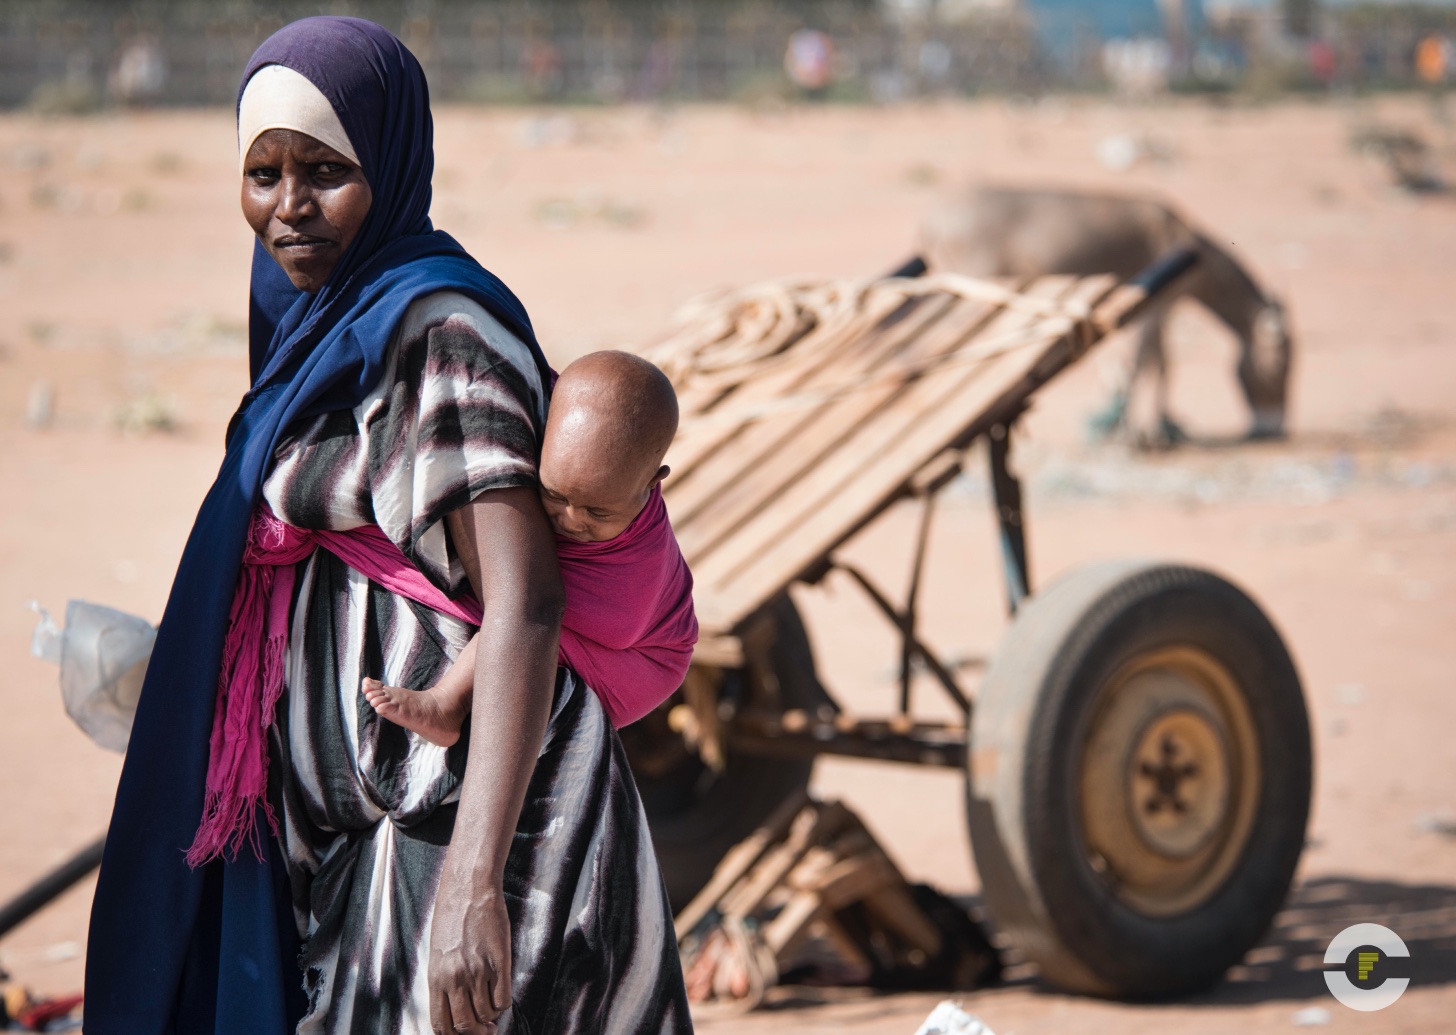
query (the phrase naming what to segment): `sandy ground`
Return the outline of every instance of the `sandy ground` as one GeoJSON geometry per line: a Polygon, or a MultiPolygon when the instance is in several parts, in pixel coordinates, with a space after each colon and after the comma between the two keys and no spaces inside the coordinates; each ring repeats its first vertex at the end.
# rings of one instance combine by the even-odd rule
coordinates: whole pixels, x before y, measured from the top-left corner
{"type": "MultiPolygon", "coordinates": [[[[1327,1009],[1330,1031],[1449,1032],[1456,1023],[1456,839],[1437,831],[1455,812],[1456,427],[1449,398],[1456,385],[1456,199],[1404,197],[1346,143],[1352,126],[1377,116],[1452,144],[1421,103],[1392,98],[1365,108],[1293,105],[1244,110],[1048,102],[1032,108],[998,102],[885,110],[492,112],[449,110],[439,116],[436,218],[519,291],[554,359],[656,335],[680,301],[703,290],[789,273],[863,275],[887,269],[913,251],[916,223],[938,192],[977,179],[1151,188],[1176,201],[1238,250],[1293,311],[1300,341],[1290,441],[1257,447],[1228,444],[1243,425],[1226,336],[1201,313],[1180,314],[1174,334],[1175,405],[1199,442],[1170,456],[1084,446],[1080,422],[1097,404],[1116,342],[1041,395],[1018,455],[1028,486],[1034,577],[1040,582],[1082,562],[1131,553],[1189,560],[1231,575],[1270,610],[1299,661],[1312,714],[1318,767],[1310,840],[1293,900],[1269,937],[1223,985],[1192,1001],[1141,1007],[1064,996],[1022,977],[967,1002],[997,1033],[1285,1031],[1304,1007],[1327,1009]],[[1389,924],[1411,945],[1416,981],[1395,1007],[1369,1016],[1343,1009],[1325,992],[1318,961],[1330,936],[1355,919],[1389,924]],[[1169,157],[1113,172],[1097,164],[1098,144],[1114,133],[1141,135],[1169,157]]],[[[158,617],[187,528],[219,459],[222,430],[246,378],[242,343],[249,237],[237,211],[230,119],[208,112],[53,122],[0,117],[0,652],[12,677],[0,685],[0,901],[94,837],[106,823],[120,760],[90,745],[62,713],[53,669],[27,656],[31,598],[59,610],[75,596],[158,617]],[[29,427],[25,413],[53,391],[50,427],[29,427]]],[[[911,874],[962,896],[976,893],[957,774],[828,760],[816,772],[817,791],[852,802],[911,874]]],[[[948,654],[991,651],[1005,622],[983,485],[971,478],[951,498],[937,526],[926,610],[927,636],[948,654]]],[[[883,624],[845,585],[801,592],[825,678],[852,707],[883,712],[891,706],[894,647],[883,624]]],[[[704,1013],[702,1030],[910,1033],[938,997],[783,990],[773,1008],[745,1019],[704,1013]]],[[[78,987],[90,883],[0,942],[3,965],[41,990],[78,987]]],[[[855,548],[861,562],[897,583],[909,547],[906,515],[892,513],[855,548]]]]}

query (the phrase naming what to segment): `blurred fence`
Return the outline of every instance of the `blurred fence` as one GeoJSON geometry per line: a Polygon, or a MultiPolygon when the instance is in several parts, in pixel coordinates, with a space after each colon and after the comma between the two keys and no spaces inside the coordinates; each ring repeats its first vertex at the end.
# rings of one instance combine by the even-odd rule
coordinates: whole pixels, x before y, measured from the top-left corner
{"type": "Polygon", "coordinates": [[[44,111],[83,111],[110,104],[229,104],[242,66],[259,41],[290,19],[314,13],[349,13],[371,18],[395,30],[425,63],[437,99],[511,103],[687,99],[755,101],[806,94],[826,99],[888,101],[913,96],[1137,85],[1138,93],[1175,88],[1397,86],[1444,81],[1453,75],[1456,10],[1449,4],[1373,3],[1318,7],[1308,0],[1258,4],[1235,0],[887,0],[429,0],[316,4],[261,0],[0,0],[0,106],[32,105],[44,111]],[[784,70],[791,35],[806,28],[820,34],[801,50],[826,63],[827,75],[797,87],[784,70]],[[1109,35],[1142,36],[1138,43],[1108,42],[1109,35]],[[1426,75],[1418,72],[1424,44],[1426,75]]]}
{"type": "Polygon", "coordinates": [[[0,105],[76,107],[112,101],[202,104],[231,103],[244,62],[259,42],[289,19],[315,13],[349,13],[373,19],[399,34],[424,63],[437,98],[489,102],[611,102],[636,99],[750,99],[793,90],[783,70],[790,34],[807,26],[823,32],[833,45],[833,81],[820,93],[831,99],[891,99],[909,94],[1033,88],[1040,77],[1033,38],[1015,5],[990,4],[953,24],[887,18],[878,4],[864,0],[826,0],[817,3],[773,2],[582,0],[408,3],[356,2],[325,5],[231,2],[103,3],[0,0],[0,105]]]}

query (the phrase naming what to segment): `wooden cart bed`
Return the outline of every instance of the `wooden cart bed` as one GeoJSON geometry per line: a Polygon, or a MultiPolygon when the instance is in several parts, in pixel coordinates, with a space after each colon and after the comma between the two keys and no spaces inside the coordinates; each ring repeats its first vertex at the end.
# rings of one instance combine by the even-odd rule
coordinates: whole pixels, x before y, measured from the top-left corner
{"type": "Polygon", "coordinates": [[[1192,263],[1177,253],[1124,285],[1107,276],[1048,276],[1021,283],[980,281],[946,274],[888,278],[867,283],[775,282],[701,304],[677,333],[644,353],[669,372],[679,393],[683,424],[666,460],[673,470],[663,488],[675,530],[694,575],[704,651],[718,651],[742,623],[796,579],[813,579],[837,548],[901,497],[922,490],[934,491],[958,473],[965,451],[977,437],[1015,419],[1032,393],[1112,331],[1129,322],[1192,263]]]}

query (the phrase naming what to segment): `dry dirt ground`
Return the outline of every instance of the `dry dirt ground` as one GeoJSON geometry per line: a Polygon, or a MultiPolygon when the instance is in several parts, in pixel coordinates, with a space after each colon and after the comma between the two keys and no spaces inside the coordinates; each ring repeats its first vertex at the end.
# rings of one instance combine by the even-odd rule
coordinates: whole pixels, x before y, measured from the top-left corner
{"type": "MultiPolygon", "coordinates": [[[[737,109],[441,112],[435,216],[522,295],[557,362],[593,348],[651,338],[689,295],[783,273],[865,275],[890,268],[913,250],[916,223],[938,192],[975,179],[1148,188],[1174,200],[1240,253],[1293,311],[1300,344],[1289,442],[1255,447],[1231,443],[1244,422],[1231,374],[1232,345],[1197,311],[1179,316],[1173,337],[1176,408],[1198,439],[1192,447],[1159,456],[1083,444],[1082,421],[1100,400],[1106,365],[1122,346],[1113,342],[1040,396],[1018,456],[1027,477],[1034,579],[1092,560],[1131,553],[1185,559],[1230,574],[1270,610],[1299,661],[1311,710],[1318,764],[1310,839],[1294,898],[1265,943],[1223,985],[1194,1000],[1143,1007],[1063,996],[1022,977],[966,1002],[998,1033],[1285,1031],[1307,1007],[1328,1009],[1329,1031],[1446,1033],[1456,1027],[1456,838],[1440,831],[1456,817],[1456,421],[1456,198],[1403,196],[1346,144],[1352,127],[1376,119],[1421,130],[1449,154],[1453,137],[1420,101],[1396,98],[1359,106],[1293,104],[1251,109],[1060,102],[752,112],[737,109]],[[1405,997],[1381,1014],[1355,1014],[1332,1001],[1317,970],[1328,937],[1357,918],[1391,925],[1411,946],[1416,979],[1405,997]],[[1109,136],[1141,139],[1155,155],[1119,171],[1098,164],[1109,136]]],[[[0,686],[0,901],[98,834],[105,826],[120,760],[90,745],[62,714],[54,669],[27,656],[32,597],[57,610],[75,596],[158,617],[184,536],[220,455],[221,431],[246,378],[242,336],[250,238],[236,210],[235,152],[227,113],[204,112],[53,121],[0,117],[0,654],[10,675],[0,686]],[[54,415],[45,428],[26,423],[51,391],[54,415]]],[[[910,873],[962,896],[976,892],[956,774],[830,760],[817,769],[817,791],[851,801],[910,873]]],[[[937,524],[926,611],[927,636],[948,654],[988,652],[1005,624],[983,485],[967,479],[937,524]]],[[[894,647],[883,624],[843,585],[800,593],[826,680],[854,708],[890,708],[894,647]]],[[[744,1019],[703,1014],[705,1032],[911,1032],[938,997],[784,991],[774,1008],[744,1019]]],[[[55,992],[79,986],[89,882],[0,943],[3,965],[34,986],[55,992]]],[[[856,548],[865,566],[896,580],[908,550],[906,516],[893,514],[856,548]]]]}

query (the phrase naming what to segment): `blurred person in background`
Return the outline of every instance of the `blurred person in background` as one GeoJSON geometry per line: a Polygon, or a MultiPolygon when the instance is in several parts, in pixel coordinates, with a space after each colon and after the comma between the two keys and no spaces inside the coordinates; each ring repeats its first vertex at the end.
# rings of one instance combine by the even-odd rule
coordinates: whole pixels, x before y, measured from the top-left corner
{"type": "Polygon", "coordinates": [[[817,99],[824,97],[833,81],[834,49],[832,40],[822,31],[801,28],[790,36],[784,59],[785,71],[792,83],[808,98],[817,99]]]}

